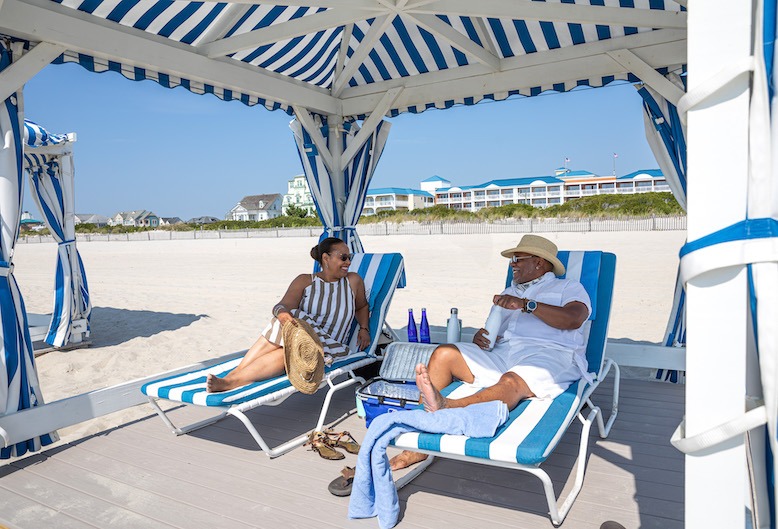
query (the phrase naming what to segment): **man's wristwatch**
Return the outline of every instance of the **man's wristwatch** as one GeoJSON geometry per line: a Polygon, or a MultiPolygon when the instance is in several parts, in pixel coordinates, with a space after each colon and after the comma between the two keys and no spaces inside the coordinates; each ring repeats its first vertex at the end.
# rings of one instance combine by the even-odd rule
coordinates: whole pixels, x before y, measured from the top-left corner
{"type": "Polygon", "coordinates": [[[527,300],[525,304],[525,309],[523,310],[527,313],[532,313],[536,310],[538,305],[536,301],[534,300],[527,300]]]}

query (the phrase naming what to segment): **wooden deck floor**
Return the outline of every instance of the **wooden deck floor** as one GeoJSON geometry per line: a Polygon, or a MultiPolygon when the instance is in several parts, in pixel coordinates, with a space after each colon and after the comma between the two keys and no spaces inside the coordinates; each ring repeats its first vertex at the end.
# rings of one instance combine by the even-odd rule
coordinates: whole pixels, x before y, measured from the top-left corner
{"type": "MultiPolygon", "coordinates": [[[[302,447],[273,460],[264,456],[240,423],[232,418],[181,437],[174,436],[152,412],[147,418],[1,466],[0,470],[0,525],[24,529],[59,528],[277,528],[377,528],[377,520],[347,520],[348,499],[329,495],[327,485],[345,464],[354,465],[357,457],[349,454],[344,461],[326,461],[302,447]]],[[[683,387],[623,379],[619,414],[609,438],[601,441],[592,427],[589,464],[583,489],[563,526],[567,529],[598,529],[603,522],[613,520],[628,528],[683,528],[683,457],[668,442],[683,413],[683,387]]],[[[439,459],[421,476],[399,492],[402,512],[399,528],[482,527],[552,528],[539,480],[526,473],[439,459]]],[[[295,395],[279,407],[257,409],[249,415],[270,440],[280,443],[302,433],[315,423],[323,391],[314,397],[295,395]]],[[[578,426],[574,426],[544,465],[558,491],[572,482],[571,470],[576,459],[578,426]]],[[[333,400],[329,422],[349,414],[353,407],[353,391],[345,390],[333,400]]],[[[365,423],[352,414],[335,426],[363,439],[365,423]]],[[[182,422],[205,417],[201,409],[178,408],[170,415],[182,422]]],[[[595,398],[605,408],[609,402],[609,388],[601,387],[595,398]]]]}

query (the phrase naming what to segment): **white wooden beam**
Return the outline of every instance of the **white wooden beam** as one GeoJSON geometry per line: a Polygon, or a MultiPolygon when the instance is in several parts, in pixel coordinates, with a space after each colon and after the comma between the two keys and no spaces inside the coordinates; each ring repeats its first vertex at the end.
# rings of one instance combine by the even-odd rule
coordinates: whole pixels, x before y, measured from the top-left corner
{"type": "Polygon", "coordinates": [[[364,144],[377,128],[384,116],[391,108],[398,95],[402,92],[402,88],[395,88],[386,92],[375,109],[371,112],[369,116],[363,123],[359,131],[349,146],[343,153],[341,157],[341,167],[345,167],[352,160],[356,153],[364,144]]]}
{"type": "Polygon", "coordinates": [[[42,42],[16,60],[0,74],[0,101],[3,101],[12,94],[18,90],[28,81],[60,55],[67,49],[63,46],[46,42],[42,42]]]}
{"type": "Polygon", "coordinates": [[[348,49],[353,31],[353,24],[348,24],[344,29],[341,35],[341,41],[337,60],[335,69],[333,73],[333,78],[337,79],[340,75],[344,67],[348,49]]]}
{"type": "Polygon", "coordinates": [[[298,106],[293,106],[296,118],[311,137],[328,171],[332,174],[334,165],[333,157],[328,147],[325,139],[310,112],[306,108],[298,106]]]}
{"type": "Polygon", "coordinates": [[[139,390],[145,383],[162,378],[208,367],[242,355],[244,351],[143,378],[56,401],[10,414],[0,416],[0,436],[5,447],[89,420],[148,402],[148,398],[139,390]]]}
{"type": "Polygon", "coordinates": [[[209,59],[193,51],[192,47],[92,16],[47,0],[5,0],[0,25],[0,32],[34,41],[43,40],[64,46],[71,50],[102,58],[166,73],[286,104],[301,104],[312,110],[323,113],[340,111],[339,101],[328,94],[326,90],[231,59],[209,59]]]}
{"type": "MultiPolygon", "coordinates": [[[[686,283],[687,305],[687,363],[685,403],[686,437],[692,437],[741,416],[745,411],[748,379],[747,350],[749,339],[748,275],[745,266],[732,266],[707,272],[691,279],[686,283]]],[[[687,113],[688,196],[687,200],[688,240],[693,241],[743,220],[749,200],[749,128],[750,76],[744,75],[728,83],[697,108],[690,108],[687,113]]],[[[746,508],[751,502],[748,484],[747,453],[744,436],[738,436],[702,453],[685,456],[684,526],[691,528],[716,527],[738,529],[750,526],[746,508]]],[[[696,2],[689,14],[688,49],[688,93],[712,88],[705,83],[717,75],[724,65],[742,63],[752,55],[753,11],[757,2],[742,0],[738,2],[696,2]]],[[[764,460],[755,459],[753,464],[764,466],[764,460]]]]}
{"type": "Polygon", "coordinates": [[[342,94],[342,111],[345,116],[367,114],[374,108],[386,90],[399,86],[404,86],[404,91],[397,99],[394,108],[402,108],[443,99],[440,94],[445,94],[445,99],[457,99],[465,97],[516,90],[554,83],[623,73],[623,67],[608,56],[607,51],[626,48],[635,49],[654,68],[686,63],[686,49],[685,32],[677,30],[659,30],[569,47],[502,59],[502,70],[496,73],[485,66],[478,64],[419,75],[406,78],[345,89],[342,94]]]}
{"type": "Polygon", "coordinates": [[[685,29],[687,17],[685,12],[598,6],[537,2],[530,0],[479,0],[475,2],[471,0],[439,0],[424,6],[408,8],[406,12],[454,15],[477,17],[526,20],[538,20],[556,22],[661,28],[685,29]]]}
{"type": "Polygon", "coordinates": [[[221,39],[252,7],[250,4],[242,4],[230,3],[227,6],[216,20],[200,35],[195,44],[207,43],[221,39]]]}
{"type": "Polygon", "coordinates": [[[375,19],[367,33],[353,54],[349,59],[340,75],[333,81],[332,92],[333,96],[338,97],[348,82],[368,55],[387,28],[393,21],[395,15],[385,15],[375,19]]]}
{"type": "Polygon", "coordinates": [[[680,100],[686,93],[629,50],[623,49],[606,52],[607,54],[627,70],[637,76],[646,84],[655,90],[675,106],[677,107],[680,100]]]}
{"type": "Polygon", "coordinates": [[[472,57],[481,63],[496,71],[500,69],[500,59],[446,23],[436,16],[425,14],[406,14],[405,17],[443,39],[459,50],[472,57]]]}
{"type": "Polygon", "coordinates": [[[474,18],[472,21],[477,35],[483,46],[486,49],[492,54],[499,57],[499,53],[490,32],[487,28],[485,19],[481,18],[474,18]]]}
{"type": "Polygon", "coordinates": [[[331,9],[326,11],[279,23],[198,46],[199,50],[207,56],[212,58],[226,55],[246,49],[256,48],[260,46],[290,39],[327,29],[334,28],[376,16],[375,11],[347,9],[331,9]]]}

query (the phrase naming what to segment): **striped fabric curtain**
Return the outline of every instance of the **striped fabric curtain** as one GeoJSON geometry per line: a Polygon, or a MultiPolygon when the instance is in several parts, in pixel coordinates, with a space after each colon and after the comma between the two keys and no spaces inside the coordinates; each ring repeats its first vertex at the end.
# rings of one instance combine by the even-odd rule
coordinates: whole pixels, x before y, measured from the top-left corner
{"type": "MultiPolygon", "coordinates": [[[[0,104],[0,136],[3,140],[0,146],[0,216],[3,220],[0,231],[0,331],[2,338],[2,359],[5,368],[0,370],[0,413],[8,414],[43,404],[23,300],[13,273],[12,257],[19,230],[23,185],[23,108],[21,91],[17,91],[0,104]]],[[[0,449],[0,459],[23,455],[29,451],[34,451],[57,440],[56,432],[0,449]]],[[[22,52],[15,45],[0,41],[0,72],[11,65],[14,54],[22,52]]]]}
{"type": "MultiPolygon", "coordinates": [[[[645,130],[647,140],[658,163],[678,203],[686,210],[687,169],[686,152],[686,131],[675,106],[655,91],[645,85],[637,89],[643,100],[645,130]]],[[[685,320],[685,291],[679,275],[677,276],[673,304],[665,333],[664,346],[681,347],[686,343],[685,320]]],[[[675,370],[658,369],[655,375],[656,379],[676,383],[683,380],[682,373],[675,370]]],[[[673,74],[667,77],[680,87],[685,89],[679,76],[673,74]]]]}
{"type": "MultiPolygon", "coordinates": [[[[34,155],[35,147],[67,143],[69,139],[64,135],[52,135],[33,122],[25,119],[25,168],[29,174],[33,197],[58,246],[55,282],[55,297],[51,323],[45,341],[52,346],[61,347],[71,341],[73,320],[86,320],[85,336],[89,335],[90,328],[91,306],[86,275],[81,258],[76,247],[74,216],[74,169],[72,153],[69,149],[58,155],[34,155]]],[[[82,336],[78,333],[78,342],[82,336]]]]}
{"type": "MultiPolygon", "coordinates": [[[[369,184],[386,143],[390,127],[388,122],[382,121],[373,133],[343,168],[343,179],[334,179],[314,143],[310,131],[306,131],[298,120],[293,120],[290,124],[308,183],[320,218],[324,227],[320,240],[329,237],[338,237],[345,241],[352,253],[364,253],[363,247],[356,230],[356,226],[363,209],[369,184]]],[[[346,151],[360,129],[356,122],[344,123],[338,134],[341,143],[339,152],[346,151]]],[[[334,149],[329,143],[327,121],[316,115],[314,120],[325,140],[331,153],[334,149]]]]}

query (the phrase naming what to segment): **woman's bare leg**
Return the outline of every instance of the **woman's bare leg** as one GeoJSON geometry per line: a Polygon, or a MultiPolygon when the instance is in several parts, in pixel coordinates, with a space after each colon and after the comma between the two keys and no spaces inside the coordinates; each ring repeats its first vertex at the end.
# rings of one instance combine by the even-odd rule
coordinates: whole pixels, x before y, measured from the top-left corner
{"type": "Polygon", "coordinates": [[[269,378],[282,374],[285,370],[283,348],[266,340],[262,335],[249,350],[244,357],[240,364],[222,379],[212,374],[208,374],[206,385],[207,392],[218,392],[230,390],[252,382],[269,378]]]}

